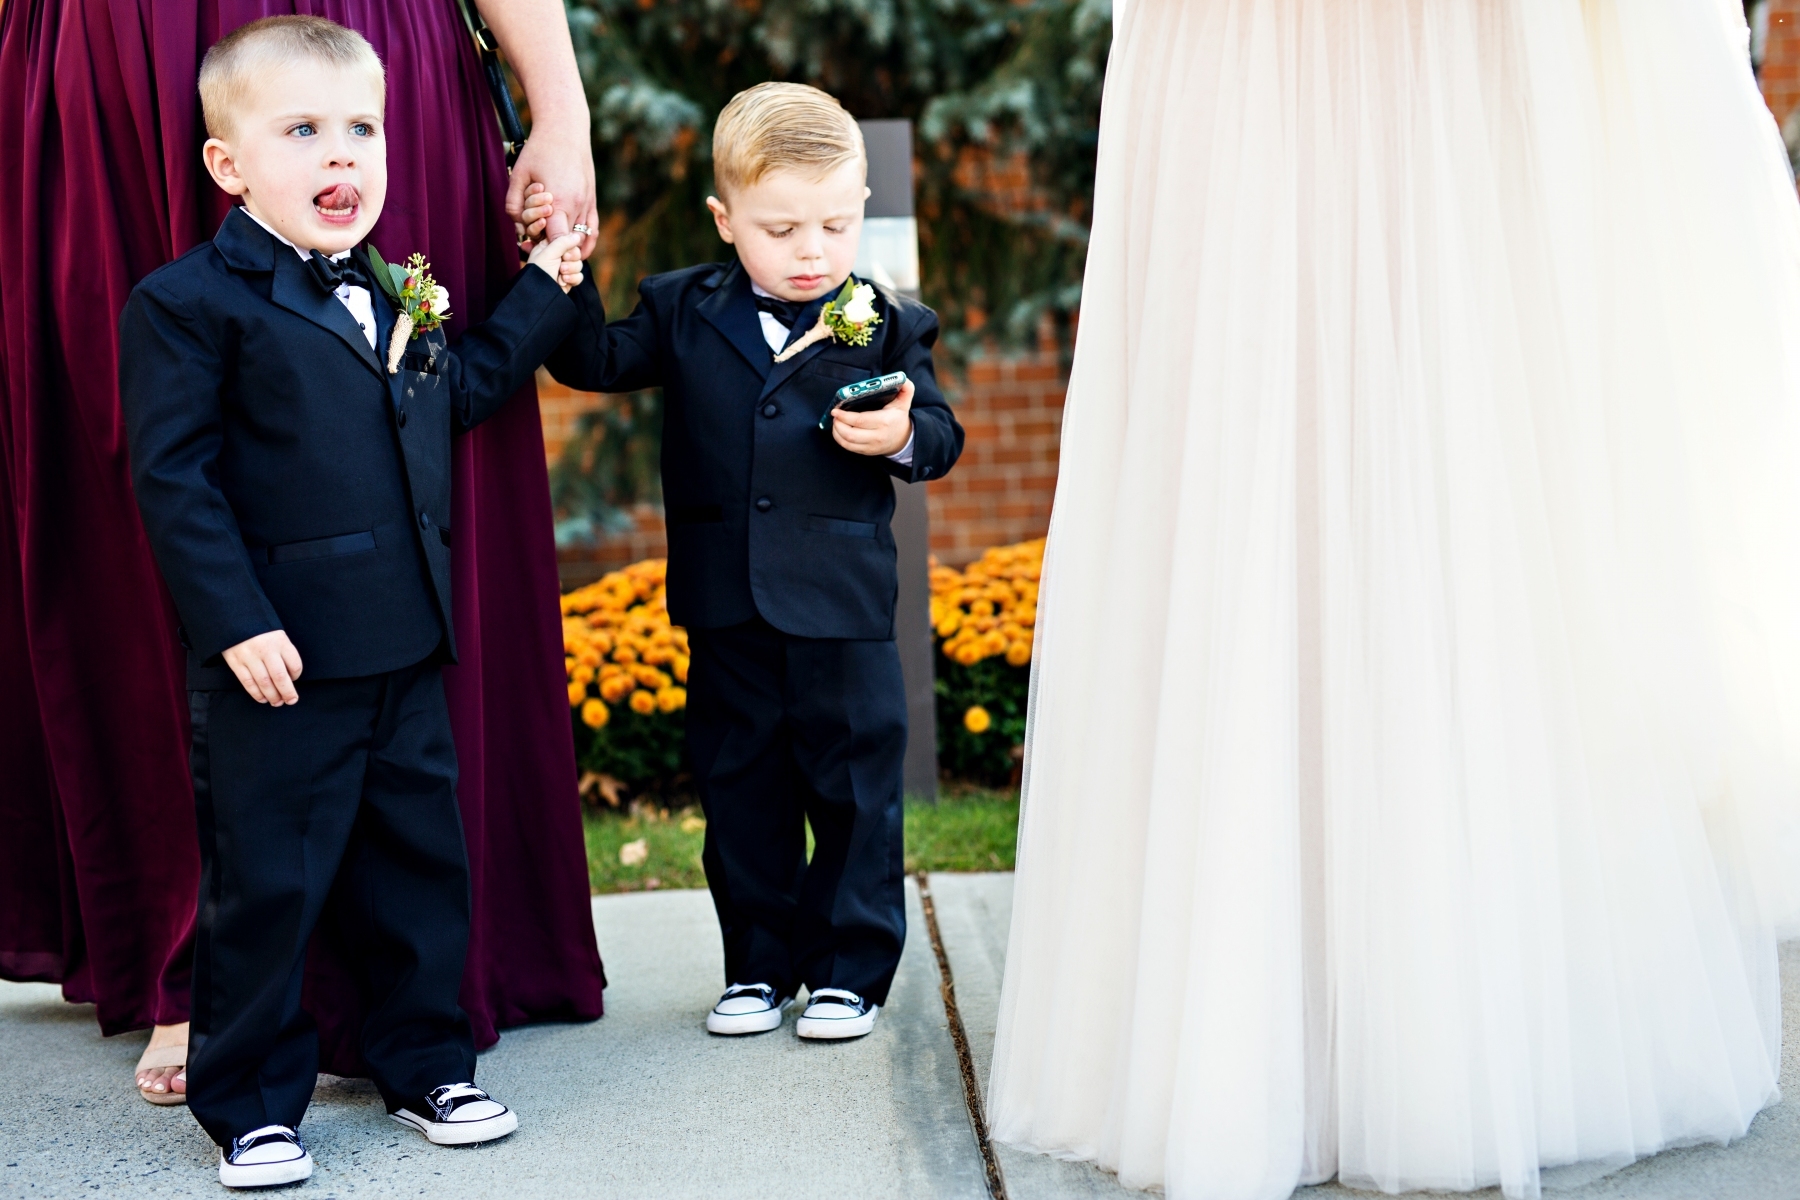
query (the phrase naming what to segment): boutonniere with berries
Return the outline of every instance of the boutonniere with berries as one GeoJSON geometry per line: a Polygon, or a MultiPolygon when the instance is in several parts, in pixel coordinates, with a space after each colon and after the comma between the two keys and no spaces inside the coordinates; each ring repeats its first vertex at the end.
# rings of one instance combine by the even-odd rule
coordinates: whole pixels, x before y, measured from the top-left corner
{"type": "Polygon", "coordinates": [[[774,358],[775,363],[784,362],[818,341],[832,338],[854,347],[867,346],[872,339],[874,329],[882,320],[875,310],[876,291],[872,285],[859,283],[852,277],[848,278],[839,293],[822,310],[817,324],[805,335],[774,358]]]}
{"type": "Polygon", "coordinates": [[[387,369],[389,374],[396,374],[408,343],[412,338],[436,329],[451,315],[449,293],[429,274],[429,265],[422,254],[415,253],[403,264],[386,264],[374,248],[370,246],[368,251],[377,284],[393,303],[398,314],[388,348],[387,369]]]}

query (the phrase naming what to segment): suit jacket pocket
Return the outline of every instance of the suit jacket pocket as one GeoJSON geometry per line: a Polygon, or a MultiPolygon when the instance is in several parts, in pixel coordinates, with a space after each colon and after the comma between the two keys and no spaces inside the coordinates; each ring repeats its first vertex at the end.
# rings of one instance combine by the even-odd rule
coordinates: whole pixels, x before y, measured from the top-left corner
{"type": "Polygon", "coordinates": [[[260,557],[270,566],[290,562],[374,551],[378,547],[373,531],[361,531],[341,535],[269,546],[252,552],[260,557]]]}
{"type": "Polygon", "coordinates": [[[803,528],[809,531],[829,533],[843,536],[871,539],[876,537],[877,527],[875,523],[849,520],[817,515],[808,515],[803,522],[803,528]]]}
{"type": "Polygon", "coordinates": [[[822,360],[816,360],[809,365],[812,373],[835,381],[856,382],[872,377],[870,371],[858,366],[822,360]]]}

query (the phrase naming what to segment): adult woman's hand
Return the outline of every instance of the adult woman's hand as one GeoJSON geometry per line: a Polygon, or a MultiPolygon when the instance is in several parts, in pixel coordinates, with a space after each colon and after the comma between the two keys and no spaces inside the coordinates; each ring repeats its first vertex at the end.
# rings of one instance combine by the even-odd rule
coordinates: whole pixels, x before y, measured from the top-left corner
{"type": "Polygon", "coordinates": [[[532,121],[530,136],[513,169],[505,205],[523,241],[528,233],[521,221],[528,186],[539,183],[555,196],[557,215],[586,229],[580,248],[583,259],[592,254],[597,240],[598,210],[589,113],[561,0],[477,0],[477,5],[524,90],[532,121]]]}

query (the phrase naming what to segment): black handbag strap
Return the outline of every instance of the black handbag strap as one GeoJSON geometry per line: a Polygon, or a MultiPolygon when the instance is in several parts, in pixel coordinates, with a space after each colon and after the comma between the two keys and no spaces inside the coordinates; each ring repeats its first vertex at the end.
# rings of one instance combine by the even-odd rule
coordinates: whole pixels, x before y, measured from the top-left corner
{"type": "Polygon", "coordinates": [[[516,108],[498,56],[499,45],[473,0],[457,0],[465,24],[474,40],[503,137],[506,163],[509,171],[515,163],[526,141],[526,135],[516,108]]]}

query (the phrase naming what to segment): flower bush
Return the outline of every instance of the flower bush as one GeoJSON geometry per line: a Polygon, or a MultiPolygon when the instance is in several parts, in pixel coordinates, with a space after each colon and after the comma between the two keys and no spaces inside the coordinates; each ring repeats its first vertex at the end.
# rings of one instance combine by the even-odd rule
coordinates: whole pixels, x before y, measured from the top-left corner
{"type": "Polygon", "coordinates": [[[931,614],[935,641],[941,653],[936,674],[939,766],[953,777],[1000,785],[1013,781],[1021,758],[1044,538],[1012,545],[992,548],[961,572],[934,564],[931,570],[931,614]]]}
{"type": "Polygon", "coordinates": [[[585,772],[615,780],[636,792],[667,789],[683,771],[683,724],[690,653],[686,631],[670,623],[665,604],[666,559],[641,561],[562,596],[561,605],[569,703],[574,724],[578,765],[585,772]]]}
{"type": "MultiPolygon", "coordinates": [[[[685,770],[683,730],[690,651],[686,631],[670,623],[665,605],[666,560],[638,562],[562,597],[565,665],[578,762],[583,771],[602,780],[602,791],[611,801],[619,784],[633,793],[671,791],[685,770]]],[[[931,568],[931,617],[940,657],[936,665],[936,705],[940,767],[953,778],[998,785],[1016,781],[1022,746],[1044,540],[989,549],[963,571],[936,565],[931,568]]]]}

